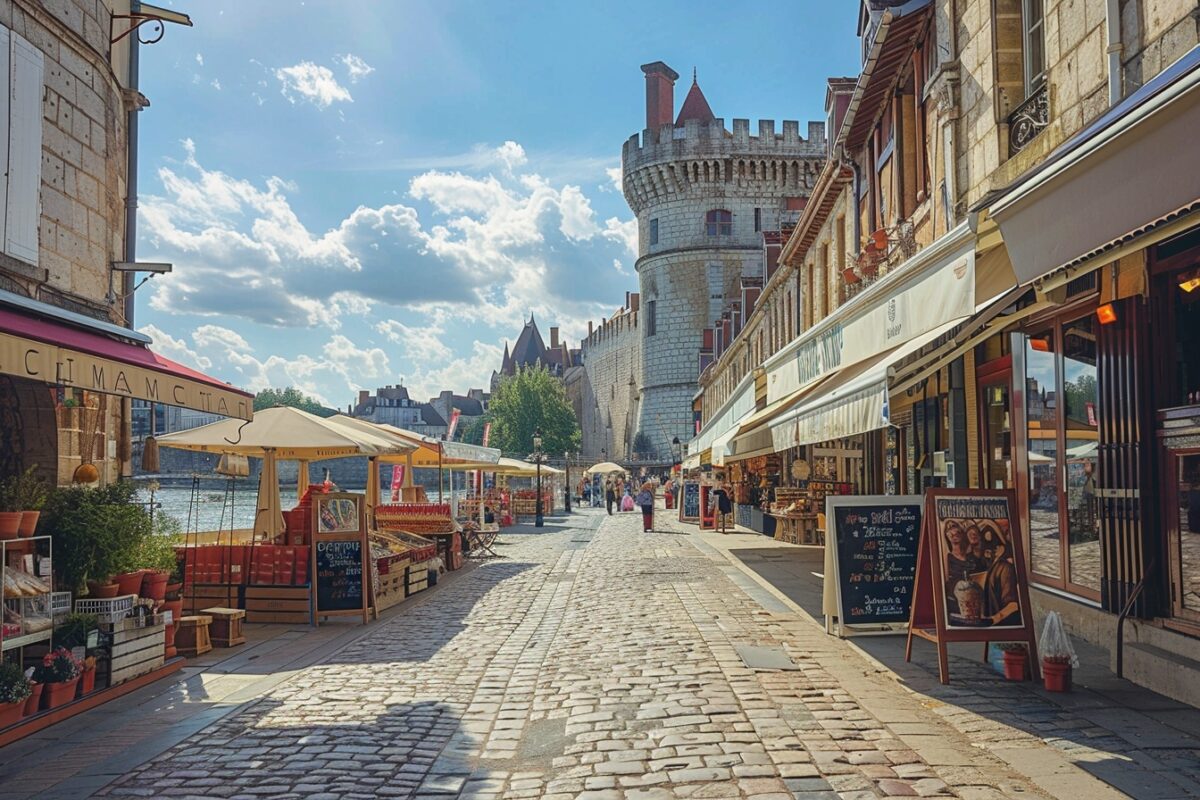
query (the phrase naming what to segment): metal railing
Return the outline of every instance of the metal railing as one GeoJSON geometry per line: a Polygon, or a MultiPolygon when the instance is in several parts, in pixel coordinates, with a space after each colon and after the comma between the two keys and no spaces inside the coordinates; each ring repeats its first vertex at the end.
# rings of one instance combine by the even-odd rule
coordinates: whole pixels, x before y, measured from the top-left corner
{"type": "Polygon", "coordinates": [[[1010,113],[1007,121],[1009,128],[1009,158],[1013,157],[1023,149],[1049,125],[1049,99],[1048,84],[1043,84],[1010,113]]]}

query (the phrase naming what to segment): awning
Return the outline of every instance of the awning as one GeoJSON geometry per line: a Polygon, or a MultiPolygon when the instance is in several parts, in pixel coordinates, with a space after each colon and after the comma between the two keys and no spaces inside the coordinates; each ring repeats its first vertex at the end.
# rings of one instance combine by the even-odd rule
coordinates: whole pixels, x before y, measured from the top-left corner
{"type": "Polygon", "coordinates": [[[769,426],[763,425],[745,434],[740,434],[734,438],[730,445],[731,452],[726,458],[726,462],[733,462],[774,453],[774,445],[769,426]]]}
{"type": "Polygon", "coordinates": [[[18,308],[0,307],[0,373],[48,384],[167,404],[247,420],[253,418],[253,396],[207,375],[162,357],[145,346],[146,336],[102,323],[85,330],[74,324],[76,316],[36,301],[24,300],[18,308]]]}
{"type": "Polygon", "coordinates": [[[773,446],[776,451],[782,451],[790,447],[842,438],[869,432],[887,426],[890,422],[888,383],[892,366],[915,354],[960,324],[961,318],[943,324],[900,346],[842,370],[808,398],[770,424],[773,446]]]}
{"type": "Polygon", "coordinates": [[[684,471],[689,471],[697,469],[700,467],[700,454],[698,451],[697,453],[690,455],[684,459],[681,465],[681,469],[684,471]]]}
{"type": "Polygon", "coordinates": [[[1000,227],[1019,281],[1028,283],[1055,272],[1093,261],[1096,266],[1114,259],[1113,248],[1129,241],[1131,236],[1144,238],[1184,215],[1200,210],[1200,179],[1197,172],[1196,132],[1200,129],[1200,46],[1196,46],[1180,59],[1052,152],[1048,158],[987,206],[1000,227]]]}
{"type": "Polygon", "coordinates": [[[396,437],[416,448],[402,454],[384,455],[379,460],[385,463],[411,463],[413,468],[454,468],[460,470],[479,469],[488,471],[500,460],[501,450],[458,442],[446,441],[409,430],[386,424],[372,422],[338,414],[337,419],[345,420],[350,424],[372,428],[390,436],[396,437]]]}
{"type": "Polygon", "coordinates": [[[975,238],[968,221],[964,222],[895,268],[766,361],[768,403],[773,403],[805,388],[816,380],[901,345],[951,320],[960,320],[974,313],[976,306],[975,238]]]}

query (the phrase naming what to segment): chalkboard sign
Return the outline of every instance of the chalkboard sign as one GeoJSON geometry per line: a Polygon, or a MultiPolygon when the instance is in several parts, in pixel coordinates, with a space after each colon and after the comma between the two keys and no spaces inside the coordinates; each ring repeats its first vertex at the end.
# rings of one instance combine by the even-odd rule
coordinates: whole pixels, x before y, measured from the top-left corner
{"type": "Polygon", "coordinates": [[[856,626],[892,630],[902,629],[909,619],[916,568],[922,516],[922,500],[916,496],[831,496],[826,499],[828,532],[826,582],[835,581],[836,613],[840,633],[853,632],[856,626]]]}
{"type": "Polygon", "coordinates": [[[312,556],[311,572],[313,583],[312,599],[314,624],[322,617],[361,614],[364,623],[368,621],[368,612],[374,605],[369,594],[368,551],[365,516],[365,495],[350,493],[313,494],[312,503],[312,556]]]}
{"type": "Polygon", "coordinates": [[[680,520],[687,522],[700,522],[701,512],[700,484],[696,482],[684,482],[682,489],[682,500],[680,508],[680,520]]]}
{"type": "Polygon", "coordinates": [[[361,541],[318,541],[315,546],[316,569],[315,573],[318,609],[323,612],[334,611],[359,611],[364,607],[363,584],[363,554],[361,541]]]}

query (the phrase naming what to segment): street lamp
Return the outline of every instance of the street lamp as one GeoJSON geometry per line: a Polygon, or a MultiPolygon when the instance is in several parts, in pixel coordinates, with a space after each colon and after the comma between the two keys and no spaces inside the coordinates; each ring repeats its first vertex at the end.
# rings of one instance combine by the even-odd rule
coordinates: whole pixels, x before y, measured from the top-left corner
{"type": "Polygon", "coordinates": [[[539,429],[535,429],[533,437],[534,454],[536,467],[536,488],[535,527],[540,528],[544,526],[544,516],[542,492],[541,464],[542,458],[541,448],[542,446],[542,437],[539,429]]]}
{"type": "Polygon", "coordinates": [[[565,469],[565,510],[566,514],[572,514],[571,502],[573,486],[571,482],[570,473],[570,451],[564,453],[565,469]]]}

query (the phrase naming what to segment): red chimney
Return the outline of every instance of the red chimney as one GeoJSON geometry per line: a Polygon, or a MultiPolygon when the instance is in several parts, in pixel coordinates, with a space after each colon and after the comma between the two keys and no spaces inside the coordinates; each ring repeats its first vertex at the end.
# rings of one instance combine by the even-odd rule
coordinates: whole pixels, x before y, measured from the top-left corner
{"type": "Polygon", "coordinates": [[[663,125],[671,124],[674,117],[673,86],[679,75],[661,60],[640,66],[646,77],[646,128],[657,132],[663,125]]]}
{"type": "Polygon", "coordinates": [[[559,339],[559,327],[550,327],[550,334],[551,341],[550,345],[551,349],[558,349],[560,344],[559,339]]]}

